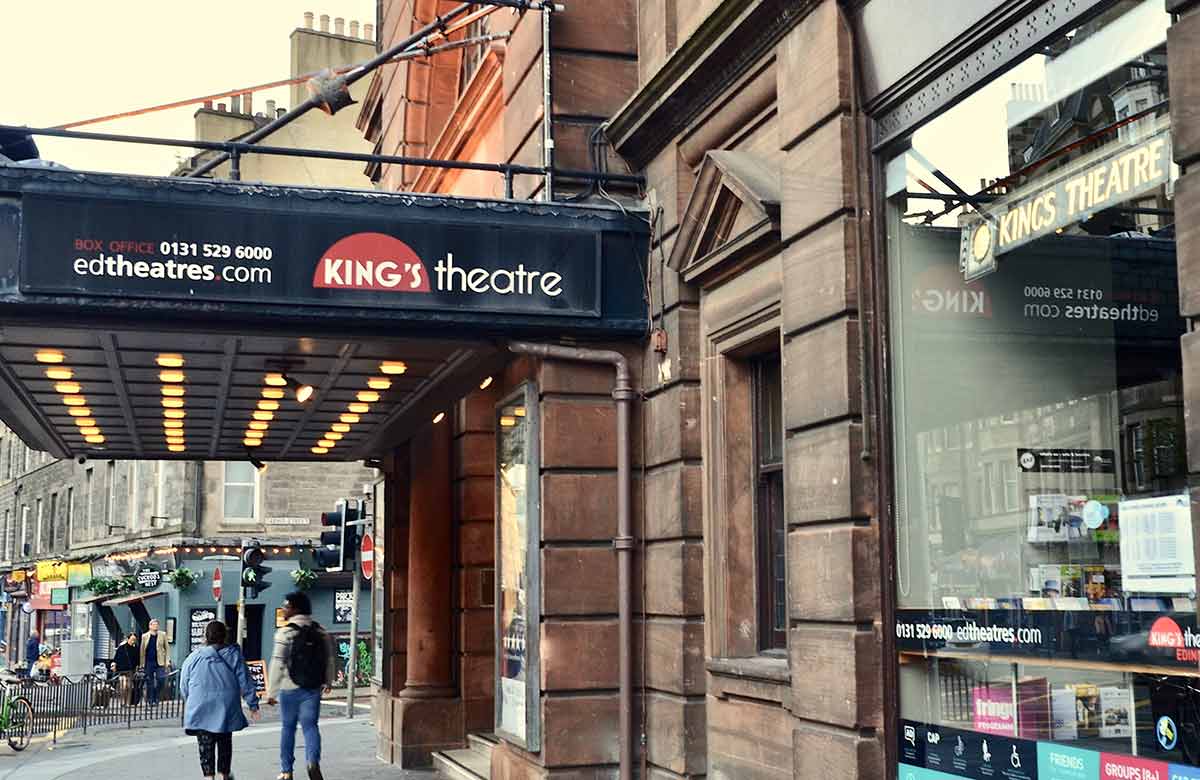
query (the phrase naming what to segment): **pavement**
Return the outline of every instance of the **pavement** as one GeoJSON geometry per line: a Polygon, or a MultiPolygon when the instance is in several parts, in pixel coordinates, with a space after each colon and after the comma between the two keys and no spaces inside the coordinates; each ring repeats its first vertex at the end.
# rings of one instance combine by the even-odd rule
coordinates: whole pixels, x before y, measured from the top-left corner
{"type": "MultiPolygon", "coordinates": [[[[38,739],[20,754],[0,742],[0,780],[131,780],[156,776],[172,780],[201,778],[195,738],[184,735],[177,722],[87,731],[74,730],[59,735],[56,743],[48,737],[38,739]]],[[[435,780],[432,771],[403,771],[375,759],[375,734],[368,705],[357,705],[355,719],[346,719],[344,701],[323,701],[321,725],[323,754],[321,767],[327,780],[435,780]]],[[[263,707],[264,718],[234,736],[233,773],[242,780],[272,780],[278,773],[278,744],[280,728],[277,708],[263,707]]],[[[303,769],[303,734],[297,729],[296,779],[307,777],[303,769]]]]}

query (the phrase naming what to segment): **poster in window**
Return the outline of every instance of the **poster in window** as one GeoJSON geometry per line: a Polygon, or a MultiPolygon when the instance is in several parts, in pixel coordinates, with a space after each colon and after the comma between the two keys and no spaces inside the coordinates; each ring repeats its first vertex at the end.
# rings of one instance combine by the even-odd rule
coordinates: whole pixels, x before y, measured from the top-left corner
{"type": "Polygon", "coordinates": [[[1194,593],[1196,588],[1190,500],[1187,493],[1167,496],[1120,501],[1121,533],[1120,555],[1123,585],[1126,593],[1194,593]]]}
{"type": "Polygon", "coordinates": [[[530,750],[538,750],[537,661],[537,588],[539,577],[537,569],[537,546],[530,541],[538,538],[537,491],[538,467],[535,451],[536,436],[534,432],[537,395],[529,385],[498,407],[496,447],[496,495],[498,539],[497,594],[497,670],[496,717],[498,730],[530,750]]]}
{"type": "Polygon", "coordinates": [[[337,590],[334,595],[334,602],[333,623],[339,623],[346,624],[351,622],[353,606],[353,590],[337,590]]]}
{"type": "Polygon", "coordinates": [[[385,576],[387,530],[386,529],[386,483],[382,480],[375,483],[371,508],[372,531],[375,543],[374,558],[378,575],[371,580],[372,606],[372,629],[373,643],[372,658],[373,662],[372,677],[373,682],[382,687],[385,683],[384,676],[384,639],[387,629],[385,618],[386,605],[385,576]]]}
{"type": "MultiPolygon", "coordinates": [[[[337,688],[346,688],[348,682],[350,659],[350,639],[349,634],[332,634],[331,638],[334,646],[335,660],[335,676],[332,687],[337,688]]],[[[370,641],[370,637],[359,635],[357,639],[357,651],[358,655],[356,671],[356,687],[364,687],[370,684],[370,674],[373,664],[370,641]]]]}

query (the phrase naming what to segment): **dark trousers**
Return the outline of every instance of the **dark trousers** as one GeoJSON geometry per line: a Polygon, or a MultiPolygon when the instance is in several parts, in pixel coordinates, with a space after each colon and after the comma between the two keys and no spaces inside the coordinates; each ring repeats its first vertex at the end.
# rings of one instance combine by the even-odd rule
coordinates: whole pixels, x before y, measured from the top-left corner
{"type": "Polygon", "coordinates": [[[145,679],[144,683],[146,691],[146,698],[148,705],[157,705],[159,698],[159,693],[162,682],[165,675],[165,668],[156,666],[154,667],[147,666],[144,670],[145,679]]]}
{"type": "Polygon", "coordinates": [[[232,751],[232,733],[222,733],[200,732],[197,736],[202,774],[206,777],[214,777],[214,771],[228,777],[231,771],[232,751]]]}

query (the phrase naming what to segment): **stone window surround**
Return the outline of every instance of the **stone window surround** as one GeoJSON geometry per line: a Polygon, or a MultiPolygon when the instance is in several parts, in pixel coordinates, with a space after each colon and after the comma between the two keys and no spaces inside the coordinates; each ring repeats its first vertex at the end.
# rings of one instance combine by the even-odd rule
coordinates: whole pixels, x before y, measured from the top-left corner
{"type": "MultiPolygon", "coordinates": [[[[221,518],[220,525],[225,526],[257,526],[261,524],[263,513],[263,496],[261,474],[258,469],[253,469],[253,487],[254,491],[253,508],[254,515],[250,517],[231,517],[225,515],[225,491],[228,484],[226,470],[229,463],[222,461],[221,466],[222,472],[221,476],[219,501],[218,505],[221,509],[221,518]]],[[[250,483],[237,482],[232,484],[243,486],[250,483]]]]}

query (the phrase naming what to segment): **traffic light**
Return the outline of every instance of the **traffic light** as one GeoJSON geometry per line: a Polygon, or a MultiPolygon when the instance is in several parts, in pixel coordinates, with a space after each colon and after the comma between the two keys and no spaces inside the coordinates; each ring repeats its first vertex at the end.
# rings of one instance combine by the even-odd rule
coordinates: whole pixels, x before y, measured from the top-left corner
{"type": "Polygon", "coordinates": [[[267,557],[258,542],[252,542],[242,550],[242,564],[241,583],[245,593],[250,598],[256,598],[263,591],[270,587],[271,583],[266,581],[266,576],[272,569],[263,565],[267,557]]]}
{"type": "Polygon", "coordinates": [[[358,511],[357,500],[340,500],[334,511],[321,513],[322,526],[331,529],[322,532],[320,536],[321,546],[315,551],[316,564],[327,571],[337,572],[353,570],[357,543],[357,526],[351,524],[358,520],[358,511]]]}

